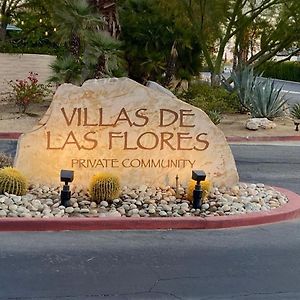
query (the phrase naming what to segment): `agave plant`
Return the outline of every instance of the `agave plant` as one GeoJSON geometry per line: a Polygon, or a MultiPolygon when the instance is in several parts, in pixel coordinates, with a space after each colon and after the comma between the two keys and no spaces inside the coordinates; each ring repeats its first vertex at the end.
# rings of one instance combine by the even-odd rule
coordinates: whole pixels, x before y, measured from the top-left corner
{"type": "Polygon", "coordinates": [[[285,99],[285,95],[281,95],[282,86],[281,88],[275,87],[275,82],[269,78],[265,80],[260,82],[254,86],[253,90],[253,94],[251,98],[249,107],[250,109],[251,116],[257,118],[267,118],[271,120],[283,114],[287,100],[285,99]]]}
{"type": "Polygon", "coordinates": [[[240,102],[243,108],[247,109],[245,110],[250,110],[251,106],[251,100],[253,92],[255,88],[258,84],[258,77],[254,75],[254,72],[252,67],[246,66],[241,70],[232,72],[231,77],[234,83],[234,90],[237,94],[240,102]]]}
{"type": "Polygon", "coordinates": [[[290,112],[290,116],[291,114],[292,118],[296,119],[300,119],[300,103],[297,103],[293,105],[291,110],[290,112]]]}

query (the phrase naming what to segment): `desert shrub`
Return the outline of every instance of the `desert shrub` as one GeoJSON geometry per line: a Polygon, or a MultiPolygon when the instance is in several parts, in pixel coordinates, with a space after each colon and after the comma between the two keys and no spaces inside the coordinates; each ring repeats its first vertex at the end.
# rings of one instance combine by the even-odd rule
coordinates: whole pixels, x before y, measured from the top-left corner
{"type": "Polygon", "coordinates": [[[120,182],[118,177],[112,174],[108,173],[96,173],[92,178],[89,187],[89,192],[92,199],[94,202],[98,203],[104,200],[110,201],[118,197],[120,192],[120,182]]]}
{"type": "Polygon", "coordinates": [[[207,114],[211,120],[215,125],[217,125],[221,122],[222,116],[220,112],[215,110],[211,110],[213,111],[208,111],[207,114]]]}
{"type": "Polygon", "coordinates": [[[261,82],[254,86],[253,93],[250,99],[250,103],[249,107],[250,111],[252,117],[257,118],[267,118],[271,120],[282,115],[284,112],[286,102],[285,95],[280,95],[282,88],[276,88],[274,80],[268,79],[261,82]]]}
{"type": "MultiPolygon", "coordinates": [[[[212,185],[210,181],[208,180],[204,180],[206,181],[201,181],[200,183],[202,191],[202,200],[206,200],[212,187],[212,185]]],[[[191,179],[188,184],[187,189],[187,199],[191,201],[193,201],[193,190],[194,192],[196,182],[195,181],[191,179]]]]}
{"type": "Polygon", "coordinates": [[[13,161],[12,157],[4,153],[0,152],[0,169],[5,168],[3,167],[8,167],[13,165],[13,161]]]}
{"type": "Polygon", "coordinates": [[[20,195],[24,195],[26,193],[27,189],[27,181],[25,177],[17,170],[13,168],[9,167],[6,167],[0,170],[0,194],[2,194],[6,192],[10,194],[20,195]]]}
{"type": "Polygon", "coordinates": [[[237,97],[235,93],[231,93],[227,91],[222,87],[213,87],[208,84],[201,82],[196,81],[191,83],[188,90],[178,95],[178,97],[190,104],[200,108],[208,114],[214,111],[219,112],[219,114],[226,113],[231,113],[239,111],[239,102],[237,97]]]}
{"type": "Polygon", "coordinates": [[[291,117],[295,119],[300,119],[300,103],[297,103],[293,105],[290,112],[291,117]]]}
{"type": "Polygon", "coordinates": [[[250,112],[252,117],[257,118],[267,118],[271,120],[283,114],[286,104],[285,95],[281,95],[282,88],[275,87],[275,81],[269,78],[265,79],[259,79],[259,76],[254,75],[253,67],[248,66],[240,70],[232,72],[231,76],[233,80],[234,84],[233,90],[237,93],[239,100],[243,108],[250,112]]]}
{"type": "Polygon", "coordinates": [[[19,108],[22,113],[25,113],[28,107],[32,103],[37,103],[43,101],[46,97],[52,93],[49,85],[42,84],[38,82],[37,73],[30,72],[28,77],[22,80],[18,79],[14,81],[11,80],[8,84],[11,88],[11,92],[9,92],[8,100],[13,101],[19,108]]]}
{"type": "Polygon", "coordinates": [[[289,62],[275,63],[270,61],[265,63],[261,66],[259,70],[262,72],[264,77],[268,77],[278,79],[300,82],[300,62],[289,62]]]}

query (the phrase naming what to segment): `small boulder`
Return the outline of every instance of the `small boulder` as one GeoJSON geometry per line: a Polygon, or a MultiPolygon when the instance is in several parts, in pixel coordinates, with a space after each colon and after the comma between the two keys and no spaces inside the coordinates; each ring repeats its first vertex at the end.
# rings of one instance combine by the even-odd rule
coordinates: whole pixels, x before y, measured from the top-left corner
{"type": "Polygon", "coordinates": [[[245,126],[246,126],[247,129],[252,130],[258,130],[259,128],[266,129],[271,129],[276,127],[276,124],[272,121],[271,121],[266,118],[250,118],[252,119],[248,119],[245,126]]]}

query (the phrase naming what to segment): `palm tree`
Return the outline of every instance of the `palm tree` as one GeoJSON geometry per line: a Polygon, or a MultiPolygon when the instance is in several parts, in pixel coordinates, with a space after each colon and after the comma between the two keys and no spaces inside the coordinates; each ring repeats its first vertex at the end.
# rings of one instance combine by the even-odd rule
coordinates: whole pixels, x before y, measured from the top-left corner
{"type": "Polygon", "coordinates": [[[82,80],[81,76],[82,68],[82,64],[75,59],[73,55],[67,55],[69,56],[61,57],[57,58],[50,66],[53,72],[53,75],[47,80],[56,84],[57,86],[64,83],[81,84],[83,80],[82,80]]]}
{"type": "Polygon", "coordinates": [[[60,42],[66,46],[66,57],[57,59],[51,66],[55,74],[50,80],[60,84],[64,82],[70,82],[76,84],[80,84],[85,80],[91,78],[100,78],[110,76],[118,76],[116,72],[122,69],[122,62],[120,46],[120,42],[111,36],[105,31],[106,25],[104,17],[97,12],[93,12],[93,7],[88,2],[88,0],[58,0],[60,4],[56,3],[51,6],[52,15],[60,42]]]}
{"type": "Polygon", "coordinates": [[[109,32],[110,35],[115,38],[119,38],[118,37],[120,33],[120,27],[118,15],[117,10],[116,0],[88,0],[90,6],[94,8],[99,13],[104,16],[106,23],[105,30],[109,32]]]}
{"type": "Polygon", "coordinates": [[[100,78],[110,76],[116,76],[116,71],[121,70],[124,63],[122,56],[122,52],[120,49],[122,43],[110,36],[107,32],[100,31],[98,32],[93,32],[88,35],[88,45],[85,50],[83,54],[84,73],[83,76],[85,79],[92,78],[100,78]]]}
{"type": "Polygon", "coordinates": [[[57,34],[61,43],[65,44],[73,56],[78,59],[82,52],[82,50],[86,41],[86,35],[88,31],[98,29],[102,29],[104,25],[104,18],[97,13],[93,13],[92,9],[89,5],[86,0],[60,0],[61,4],[56,3],[52,5],[51,9],[54,23],[57,30],[57,34]]]}

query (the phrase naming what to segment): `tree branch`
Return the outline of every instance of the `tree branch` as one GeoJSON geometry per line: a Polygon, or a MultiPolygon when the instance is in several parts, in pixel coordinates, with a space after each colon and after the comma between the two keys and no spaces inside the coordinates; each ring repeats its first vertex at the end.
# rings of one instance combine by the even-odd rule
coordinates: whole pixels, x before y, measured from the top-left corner
{"type": "Polygon", "coordinates": [[[232,33],[229,38],[229,39],[235,35],[237,34],[237,32],[241,30],[241,28],[245,27],[249,24],[253,22],[262,12],[274,5],[279,3],[280,0],[275,0],[270,2],[268,2],[270,3],[264,6],[262,5],[252,10],[250,10],[244,14],[243,15],[244,17],[251,12],[256,12],[248,18],[245,18],[246,21],[242,21],[240,25],[236,27],[236,28],[232,33]]]}
{"type": "Polygon", "coordinates": [[[290,60],[292,56],[293,56],[299,52],[300,54],[300,48],[298,48],[292,52],[289,56],[283,59],[276,62],[275,64],[279,64],[286,61],[290,60]]]}
{"type": "Polygon", "coordinates": [[[221,67],[221,64],[224,52],[226,45],[230,38],[232,28],[235,23],[235,20],[237,16],[239,11],[242,10],[243,7],[240,5],[243,4],[243,0],[236,0],[234,8],[228,25],[224,36],[220,43],[218,54],[216,59],[216,63],[215,68],[218,69],[221,67]]]}
{"type": "Polygon", "coordinates": [[[279,42],[275,43],[272,43],[274,44],[269,46],[269,47],[262,50],[261,50],[251,57],[250,58],[247,62],[247,64],[251,64],[256,60],[267,52],[274,47],[276,47],[281,43],[279,42]]]}
{"type": "Polygon", "coordinates": [[[7,0],[4,0],[1,6],[1,14],[4,15],[6,14],[7,0]]]}
{"type": "Polygon", "coordinates": [[[269,53],[264,56],[254,64],[254,68],[256,68],[274,56],[278,52],[282,50],[287,46],[293,41],[293,36],[292,38],[291,36],[287,38],[280,43],[279,43],[277,47],[275,48],[269,53]]]}

